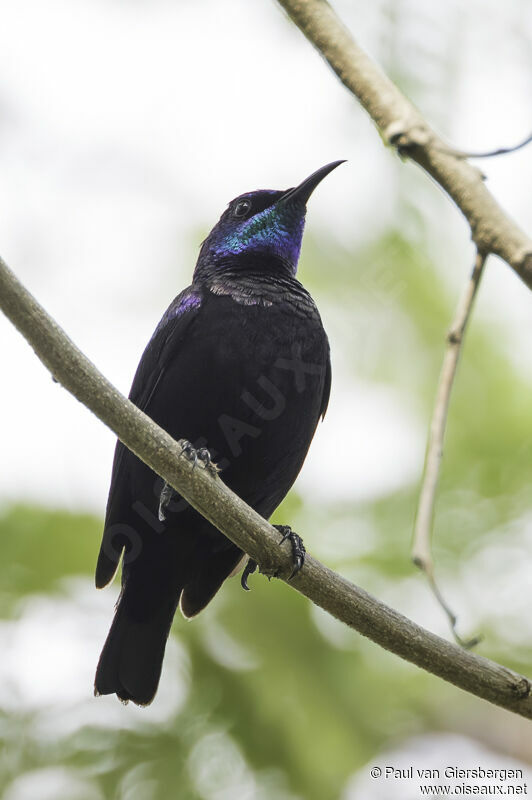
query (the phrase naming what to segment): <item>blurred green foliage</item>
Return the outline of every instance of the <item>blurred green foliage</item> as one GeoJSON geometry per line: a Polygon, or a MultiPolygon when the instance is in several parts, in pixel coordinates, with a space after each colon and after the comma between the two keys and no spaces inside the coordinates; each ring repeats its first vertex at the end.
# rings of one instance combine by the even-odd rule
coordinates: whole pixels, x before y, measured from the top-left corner
{"type": "MultiPolygon", "coordinates": [[[[163,672],[164,687],[180,682],[184,697],[166,716],[119,706],[115,698],[91,699],[88,684],[83,711],[69,726],[58,722],[70,706],[61,699],[0,711],[0,790],[10,786],[17,776],[34,776],[37,783],[54,772],[71,782],[64,796],[124,800],[165,800],[169,798],[306,798],[312,800],[338,797],[350,775],[388,748],[415,734],[451,727],[481,737],[492,708],[396,659],[327,617],[286,585],[253,575],[251,592],[245,596],[236,580],[229,581],[207,611],[189,625],[179,618],[172,629],[180,654],[163,672]]],[[[532,475],[531,444],[522,433],[530,429],[529,386],[516,374],[495,335],[474,319],[465,347],[451,409],[436,520],[435,549],[440,580],[468,626],[482,629],[485,638],[478,651],[525,671],[532,658],[532,645],[523,628],[527,600],[488,605],[489,591],[514,579],[521,596],[522,588],[512,571],[528,557],[524,520],[529,506],[532,475]],[[503,535],[511,558],[503,560],[496,549],[503,535]]],[[[420,243],[410,244],[395,230],[357,252],[347,252],[330,242],[305,243],[302,277],[317,299],[326,322],[353,376],[390,386],[404,397],[424,427],[428,420],[447,328],[455,301],[440,282],[420,243]]],[[[320,503],[293,492],[276,514],[276,521],[289,522],[304,536],[310,551],[410,615],[441,620],[429,591],[410,563],[409,550],[417,487],[412,485],[364,502],[320,503]],[[358,555],[351,547],[360,531],[368,537],[367,546],[358,555]],[[328,531],[334,530],[335,548],[328,548],[328,531]]],[[[23,618],[29,598],[64,597],[76,614],[85,605],[89,585],[99,543],[101,521],[90,516],[21,506],[6,509],[0,519],[3,566],[0,576],[0,611],[5,625],[23,618]],[[65,579],[82,576],[77,585],[65,579]]],[[[83,657],[94,667],[100,644],[91,642],[83,657]]],[[[28,667],[38,678],[40,653],[28,667]]],[[[111,616],[112,591],[104,595],[111,616]]],[[[364,460],[363,451],[351,457],[364,460]]]]}

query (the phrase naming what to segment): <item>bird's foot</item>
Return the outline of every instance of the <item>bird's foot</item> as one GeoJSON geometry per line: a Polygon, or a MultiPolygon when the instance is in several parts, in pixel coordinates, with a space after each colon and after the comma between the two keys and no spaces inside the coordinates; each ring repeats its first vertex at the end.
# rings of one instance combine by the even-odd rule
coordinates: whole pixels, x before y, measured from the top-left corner
{"type": "Polygon", "coordinates": [[[178,441],[182,448],[182,455],[193,464],[194,469],[199,459],[199,451],[193,446],[191,442],[185,439],[178,441]]]}
{"type": "Polygon", "coordinates": [[[178,441],[182,448],[182,453],[188,460],[192,462],[194,469],[199,462],[203,468],[209,470],[214,476],[220,471],[212,459],[210,452],[207,448],[203,447],[196,449],[191,442],[185,439],[178,441]]]}
{"type": "MultiPolygon", "coordinates": [[[[272,526],[282,535],[280,545],[289,540],[292,547],[293,568],[288,580],[291,580],[301,569],[304,563],[306,554],[306,549],[300,536],[292,531],[291,526],[281,525],[272,526]]],[[[258,566],[257,562],[250,557],[241,575],[241,587],[247,591],[251,590],[247,582],[248,577],[255,572],[258,566]]]]}
{"type": "Polygon", "coordinates": [[[301,569],[305,561],[306,549],[300,536],[293,532],[290,526],[284,525],[273,525],[282,535],[280,545],[284,543],[287,539],[290,541],[292,548],[293,570],[288,580],[291,580],[301,569]]]}
{"type": "Polygon", "coordinates": [[[257,562],[250,558],[247,563],[243,571],[241,578],[241,585],[244,590],[249,591],[250,589],[247,583],[247,579],[250,575],[256,571],[257,567],[257,562]]]}

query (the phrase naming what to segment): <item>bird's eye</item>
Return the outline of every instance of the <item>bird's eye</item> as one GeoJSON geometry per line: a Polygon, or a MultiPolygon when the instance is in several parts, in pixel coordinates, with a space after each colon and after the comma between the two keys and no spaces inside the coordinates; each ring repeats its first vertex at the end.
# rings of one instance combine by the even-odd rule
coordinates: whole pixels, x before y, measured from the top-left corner
{"type": "Polygon", "coordinates": [[[234,217],[240,218],[245,217],[251,207],[251,202],[249,199],[245,199],[239,201],[234,208],[233,213],[234,217]]]}

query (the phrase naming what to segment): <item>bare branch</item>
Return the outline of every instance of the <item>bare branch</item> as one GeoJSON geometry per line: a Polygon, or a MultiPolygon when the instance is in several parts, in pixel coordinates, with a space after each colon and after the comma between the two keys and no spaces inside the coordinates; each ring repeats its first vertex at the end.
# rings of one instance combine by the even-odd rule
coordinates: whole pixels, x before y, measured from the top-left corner
{"type": "Polygon", "coordinates": [[[442,457],[445,431],[451,394],[465,332],[484,267],[486,256],[479,252],[476,257],[473,270],[463,295],[458,305],[455,316],[447,336],[447,346],[443,361],[429,433],[423,476],[415,522],[412,558],[414,562],[427,576],[432,589],[440,604],[449,618],[454,635],[459,644],[470,647],[478,641],[463,642],[456,632],[456,617],[446,604],[435,580],[431,543],[435,499],[442,457]]]}
{"type": "Polygon", "coordinates": [[[443,151],[453,155],[457,158],[464,159],[478,159],[495,157],[508,154],[513,153],[523,148],[532,142],[532,134],[529,134],[525,139],[516,145],[509,147],[502,147],[491,151],[483,152],[472,152],[462,151],[447,147],[443,147],[443,151]]]}
{"type": "Polygon", "coordinates": [[[481,172],[462,158],[457,157],[431,128],[420,113],[360,47],[325,0],[277,0],[290,17],[327,61],[343,83],[357,98],[376,124],[384,139],[421,166],[446,191],[462,212],[470,225],[472,236],[479,252],[498,255],[512,267],[528,287],[532,289],[532,241],[503,210],[485,186],[481,172]]]}
{"type": "MultiPolygon", "coordinates": [[[[114,388],[70,340],[64,332],[19,282],[0,258],[0,307],[31,345],[38,356],[56,379],[117,434],[124,443],[232,541],[261,565],[261,571],[288,581],[292,568],[289,544],[279,547],[279,533],[236,495],[210,470],[193,467],[187,459],[181,458],[182,448],[163,430],[114,388]]],[[[532,720],[531,686],[528,679],[502,666],[456,646],[422,628],[335,573],[309,555],[302,570],[289,582],[291,586],[338,619],[386,649],[469,692],[532,720]]]]}

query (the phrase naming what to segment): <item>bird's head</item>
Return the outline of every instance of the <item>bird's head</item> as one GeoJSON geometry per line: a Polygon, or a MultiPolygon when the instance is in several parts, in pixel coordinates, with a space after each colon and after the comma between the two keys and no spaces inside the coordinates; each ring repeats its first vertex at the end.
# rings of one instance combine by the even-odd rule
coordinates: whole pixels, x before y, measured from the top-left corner
{"type": "Polygon", "coordinates": [[[231,202],[202,245],[195,274],[197,276],[205,272],[217,271],[225,266],[231,269],[246,268],[260,260],[292,275],[296,274],[304,226],[307,202],[313,191],[323,178],[344,161],[337,161],[320,168],[297,186],[284,191],[262,190],[242,194],[231,202]]]}

